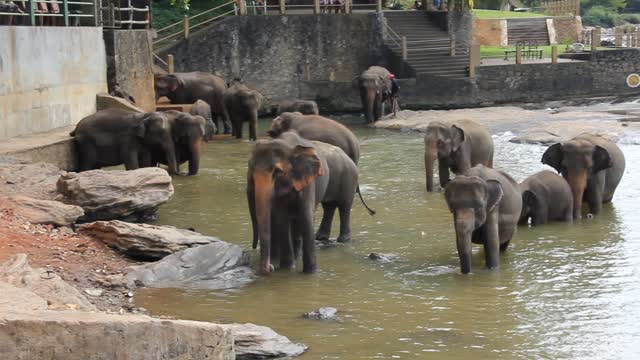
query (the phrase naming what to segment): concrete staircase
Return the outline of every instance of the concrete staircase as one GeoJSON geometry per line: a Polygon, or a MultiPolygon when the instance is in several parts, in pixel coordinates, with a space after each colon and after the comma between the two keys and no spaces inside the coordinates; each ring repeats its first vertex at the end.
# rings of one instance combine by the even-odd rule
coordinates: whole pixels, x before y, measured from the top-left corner
{"type": "Polygon", "coordinates": [[[514,45],[519,42],[534,41],[539,45],[549,45],[549,37],[546,22],[546,18],[527,18],[523,19],[507,19],[508,41],[508,45],[514,45]]]}
{"type": "Polygon", "coordinates": [[[386,44],[393,53],[401,57],[400,37],[405,36],[407,40],[408,55],[407,63],[415,70],[416,74],[425,74],[456,78],[468,78],[468,69],[469,62],[468,55],[458,51],[456,56],[450,56],[450,43],[448,32],[435,25],[427,16],[425,12],[419,11],[385,11],[384,15],[387,25],[392,31],[387,30],[386,44]]]}

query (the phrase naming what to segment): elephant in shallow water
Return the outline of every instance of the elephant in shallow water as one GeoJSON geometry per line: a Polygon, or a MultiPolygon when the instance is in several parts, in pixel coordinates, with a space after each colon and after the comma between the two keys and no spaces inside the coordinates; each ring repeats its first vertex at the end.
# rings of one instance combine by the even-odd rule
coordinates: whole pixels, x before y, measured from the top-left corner
{"type": "Polygon", "coordinates": [[[573,197],[571,189],[568,183],[560,176],[551,171],[543,170],[527,178],[519,185],[522,196],[522,200],[523,204],[519,224],[526,224],[530,217],[532,226],[544,224],[550,221],[566,221],[571,222],[573,219],[573,197]]]}
{"type": "Polygon", "coordinates": [[[457,176],[447,184],[445,191],[445,198],[449,208],[453,215],[457,246],[462,274],[471,271],[471,243],[483,244],[485,253],[486,265],[489,269],[499,267],[499,253],[507,248],[516,230],[518,221],[521,213],[522,200],[518,185],[509,175],[501,171],[478,165],[457,176]]]}
{"type": "Polygon", "coordinates": [[[371,66],[360,75],[353,80],[353,87],[359,92],[363,109],[367,123],[371,123],[380,119],[383,115],[383,104],[386,93],[390,91],[392,86],[390,72],[383,67],[377,66],[371,66]]]}
{"type": "Polygon", "coordinates": [[[247,178],[247,196],[253,228],[253,247],[256,248],[259,241],[261,257],[259,271],[265,275],[273,270],[272,259],[279,259],[281,268],[293,268],[299,249],[303,250],[303,272],[315,272],[317,268],[315,252],[314,221],[314,213],[318,203],[322,203],[324,212],[318,233],[328,238],[334,213],[337,207],[340,217],[340,234],[337,241],[349,241],[351,237],[350,218],[351,207],[358,181],[358,172],[355,163],[338,147],[325,143],[309,141],[292,132],[286,132],[277,139],[258,141],[249,159],[247,178]]]}
{"type": "Polygon", "coordinates": [[[625,170],[625,157],[619,147],[614,143],[600,136],[589,134],[581,134],[568,141],[554,144],[547,149],[542,157],[542,162],[556,169],[567,181],[573,194],[573,218],[580,218],[583,200],[587,202],[591,213],[597,215],[600,211],[603,203],[610,202],[625,170]]]}
{"type": "Polygon", "coordinates": [[[433,191],[434,160],[438,159],[440,185],[444,188],[449,180],[449,169],[456,174],[460,174],[474,166],[481,164],[489,167],[493,166],[494,145],[490,133],[482,126],[471,120],[462,120],[451,123],[446,123],[435,121],[429,122],[424,139],[425,145],[424,157],[426,177],[426,188],[428,192],[433,191]]]}
{"type": "Polygon", "coordinates": [[[262,103],[263,96],[256,90],[251,89],[241,82],[236,80],[229,87],[224,93],[223,100],[224,109],[226,118],[230,119],[233,129],[233,135],[237,138],[242,138],[243,126],[243,122],[249,122],[250,140],[257,140],[257,133],[258,111],[262,103]]]}

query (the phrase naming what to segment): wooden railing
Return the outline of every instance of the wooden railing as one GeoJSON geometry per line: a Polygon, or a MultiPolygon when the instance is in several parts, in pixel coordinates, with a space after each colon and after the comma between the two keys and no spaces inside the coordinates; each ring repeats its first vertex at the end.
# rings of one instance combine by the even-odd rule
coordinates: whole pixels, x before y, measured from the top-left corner
{"type": "Polygon", "coordinates": [[[127,29],[141,28],[148,29],[151,27],[150,18],[150,10],[149,3],[145,2],[144,6],[138,7],[134,6],[131,0],[118,0],[101,0],[101,22],[104,28],[127,29]]]}
{"type": "Polygon", "coordinates": [[[101,26],[100,21],[97,0],[74,1],[62,0],[57,1],[49,0],[29,0],[27,1],[15,1],[21,5],[15,4],[15,12],[0,12],[0,17],[8,18],[8,25],[26,25],[37,26],[50,25],[77,26],[82,25],[101,26]],[[55,19],[62,19],[62,24],[56,23],[55,19]],[[81,22],[82,17],[90,20],[81,22]]]}

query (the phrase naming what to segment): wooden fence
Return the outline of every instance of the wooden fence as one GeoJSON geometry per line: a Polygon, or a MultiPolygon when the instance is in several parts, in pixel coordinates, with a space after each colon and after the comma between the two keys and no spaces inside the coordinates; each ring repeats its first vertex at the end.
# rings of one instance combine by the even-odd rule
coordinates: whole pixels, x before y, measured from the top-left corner
{"type": "Polygon", "coordinates": [[[579,16],[580,12],[580,0],[544,0],[540,2],[539,8],[545,13],[549,15],[556,16],[564,16],[566,15],[579,16]]]}

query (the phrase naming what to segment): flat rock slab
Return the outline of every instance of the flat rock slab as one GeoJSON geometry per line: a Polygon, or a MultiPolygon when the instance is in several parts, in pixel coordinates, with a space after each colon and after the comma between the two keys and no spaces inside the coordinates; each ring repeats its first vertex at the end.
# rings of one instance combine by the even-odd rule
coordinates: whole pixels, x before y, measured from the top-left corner
{"type": "Polygon", "coordinates": [[[0,282],[0,292],[3,296],[0,296],[0,314],[3,314],[11,312],[27,312],[41,310],[47,310],[48,306],[46,300],[30,291],[23,288],[19,288],[4,282],[0,282]]]}
{"type": "Polygon", "coordinates": [[[60,169],[53,165],[45,163],[37,163],[33,164],[0,164],[0,196],[11,196],[22,195],[37,199],[53,200],[57,194],[56,187],[56,183],[61,173],[60,169]]]}
{"type": "Polygon", "coordinates": [[[50,309],[96,310],[95,306],[88,301],[86,297],[75,288],[67,283],[54,273],[49,273],[44,269],[34,269],[29,266],[26,254],[17,254],[12,257],[6,262],[0,265],[0,281],[4,282],[19,288],[27,290],[46,300],[50,309]]]}
{"type": "Polygon", "coordinates": [[[36,311],[34,312],[0,314],[0,347],[3,359],[54,359],[77,360],[120,359],[151,360],[165,359],[188,360],[195,359],[228,360],[235,359],[232,330],[216,324],[203,322],[176,320],[162,320],[140,315],[115,315],[91,312],[67,311],[36,311]]]}
{"type": "Polygon", "coordinates": [[[236,358],[240,360],[257,359],[263,359],[298,356],[304,353],[308,348],[306,345],[299,343],[294,343],[286,337],[279,334],[270,328],[249,323],[245,324],[238,324],[220,325],[231,331],[235,340],[235,344],[236,358]]]}
{"type": "Polygon", "coordinates": [[[171,176],[161,168],[148,167],[130,171],[120,170],[95,170],[78,173],[63,173],[57,182],[57,189],[60,195],[57,199],[65,203],[81,206],[86,214],[79,220],[85,222],[103,220],[114,220],[119,219],[139,221],[154,215],[158,207],[168,201],[174,193],[171,176]]]}
{"type": "Polygon", "coordinates": [[[34,224],[41,224],[59,226],[67,226],[76,222],[78,218],[84,216],[84,212],[82,208],[78,206],[65,204],[57,201],[47,200],[39,200],[24,196],[13,196],[5,198],[0,198],[0,209],[9,209],[15,214],[34,224]]]}
{"type": "Polygon", "coordinates": [[[113,108],[135,112],[144,112],[143,110],[132,104],[128,101],[122,98],[117,97],[104,93],[100,93],[96,95],[96,111],[113,108]]]}
{"type": "Polygon", "coordinates": [[[137,267],[126,275],[127,283],[133,283],[140,286],[164,288],[171,287],[179,288],[216,289],[225,289],[241,287],[255,280],[255,276],[249,265],[249,255],[245,252],[239,246],[221,241],[183,250],[168,256],[157,262],[137,267]]]}
{"type": "Polygon", "coordinates": [[[547,145],[569,140],[583,133],[588,133],[601,136],[613,142],[617,142],[623,132],[623,127],[615,128],[604,128],[602,124],[592,123],[576,124],[563,121],[529,129],[522,132],[517,136],[508,141],[515,143],[536,144],[542,144],[547,145]]]}
{"type": "Polygon", "coordinates": [[[78,232],[99,240],[131,257],[146,259],[159,259],[176,252],[193,247],[221,241],[214,237],[209,237],[192,231],[179,229],[171,226],[157,226],[145,224],[135,224],[116,220],[112,221],[101,221],[85,224],[79,227],[78,232]]]}

